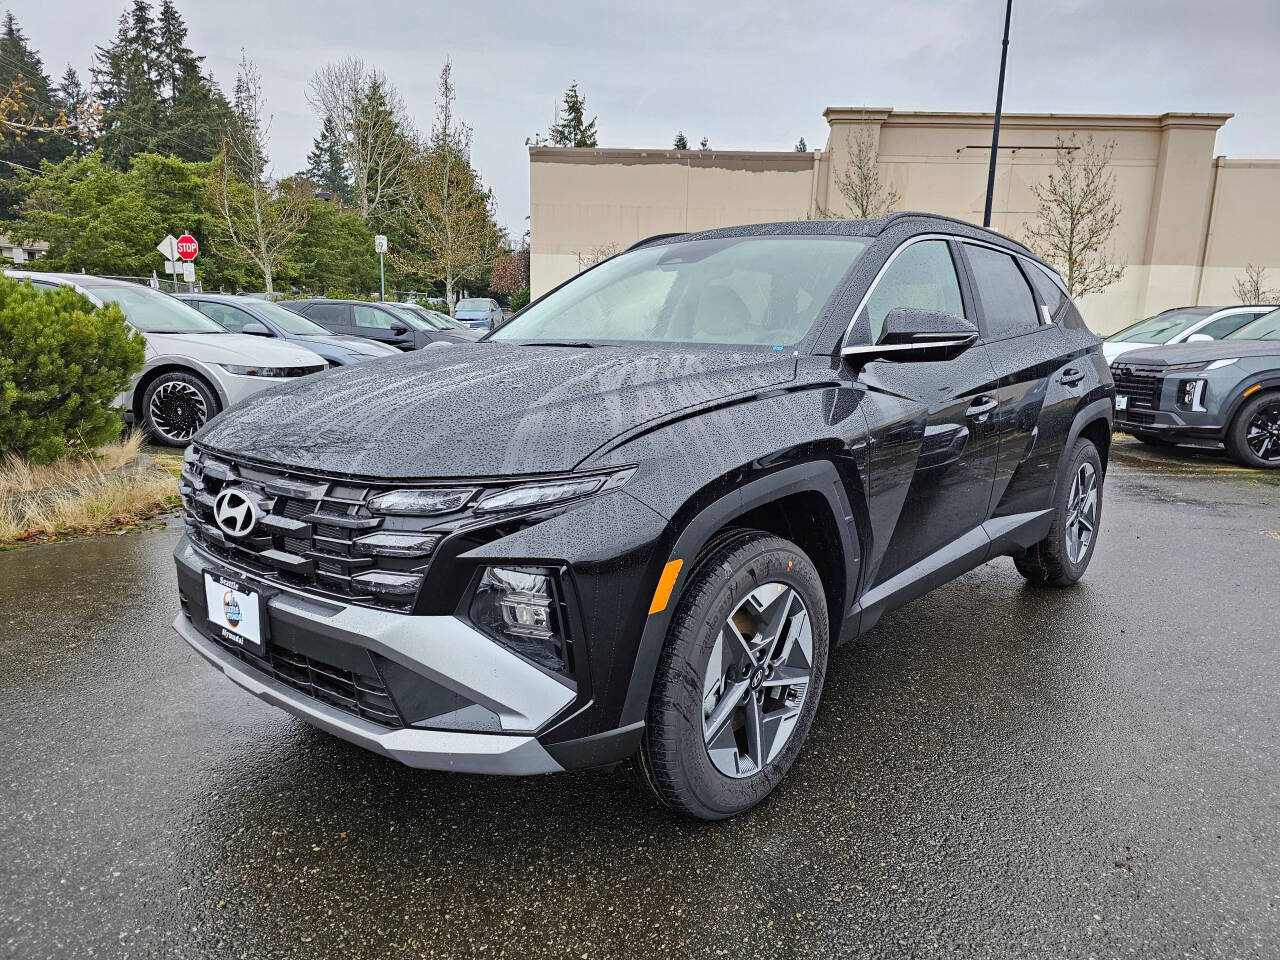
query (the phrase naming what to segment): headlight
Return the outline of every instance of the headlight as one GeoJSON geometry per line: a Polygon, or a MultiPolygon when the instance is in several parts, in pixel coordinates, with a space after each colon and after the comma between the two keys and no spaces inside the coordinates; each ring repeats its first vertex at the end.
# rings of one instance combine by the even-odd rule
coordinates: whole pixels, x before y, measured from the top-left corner
{"type": "Polygon", "coordinates": [[[1223,368],[1239,362],[1239,358],[1229,358],[1227,359],[1221,359],[1213,361],[1206,366],[1206,370],[1213,370],[1223,368]]]}
{"type": "Polygon", "coordinates": [[[227,373],[238,376],[273,378],[283,378],[300,376],[306,373],[317,372],[327,368],[328,363],[312,367],[273,367],[249,365],[219,364],[227,373]]]}
{"type": "Polygon", "coordinates": [[[375,496],[368,501],[367,506],[372,512],[389,515],[431,515],[455,512],[463,507],[477,491],[473,488],[455,489],[415,489],[397,490],[375,496]]]}
{"type": "Polygon", "coordinates": [[[625,482],[634,472],[634,467],[612,474],[521,485],[487,495],[477,503],[476,510],[486,512],[527,508],[552,504],[600,492],[606,489],[613,489],[625,482]]]}
{"type": "Polygon", "coordinates": [[[485,570],[471,603],[470,618],[475,625],[499,642],[536,663],[561,674],[569,673],[568,647],[559,612],[554,574],[546,569],[489,567],[485,570]]]}

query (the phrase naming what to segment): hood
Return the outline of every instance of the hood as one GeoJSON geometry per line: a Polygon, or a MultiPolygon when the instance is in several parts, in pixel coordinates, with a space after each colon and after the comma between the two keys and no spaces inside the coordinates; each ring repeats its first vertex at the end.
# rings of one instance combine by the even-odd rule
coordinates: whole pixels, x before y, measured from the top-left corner
{"type": "Polygon", "coordinates": [[[386,356],[401,353],[396,348],[363,338],[335,334],[326,336],[316,335],[300,335],[290,338],[292,342],[318,351],[327,348],[337,348],[337,352],[341,352],[369,356],[386,356]]]}
{"type": "Polygon", "coordinates": [[[236,417],[217,417],[198,434],[197,441],[231,455],[249,456],[274,464],[361,477],[390,479],[505,476],[570,471],[606,442],[643,424],[729,397],[767,389],[794,379],[795,361],[790,355],[713,349],[676,351],[646,347],[532,347],[501,343],[478,343],[416,352],[331,373],[305,377],[239,404],[236,417]]]}
{"type": "Polygon", "coordinates": [[[455,312],[454,319],[461,320],[484,320],[490,318],[490,310],[486,309],[478,310],[459,310],[455,312]]]}
{"type": "Polygon", "coordinates": [[[1159,345],[1150,343],[1134,342],[1119,342],[1107,340],[1103,340],[1102,345],[1104,358],[1110,363],[1123,354],[1133,351],[1159,345]]]}
{"type": "Polygon", "coordinates": [[[1280,356],[1280,341],[1232,339],[1147,347],[1127,352],[1123,355],[1123,362],[1144,365],[1165,365],[1257,356],[1280,356]]]}
{"type": "Polygon", "coordinates": [[[244,334],[223,333],[219,334],[152,334],[145,334],[148,356],[178,355],[209,363],[231,363],[245,365],[284,366],[312,366],[323,362],[322,358],[303,346],[282,340],[244,334]]]}

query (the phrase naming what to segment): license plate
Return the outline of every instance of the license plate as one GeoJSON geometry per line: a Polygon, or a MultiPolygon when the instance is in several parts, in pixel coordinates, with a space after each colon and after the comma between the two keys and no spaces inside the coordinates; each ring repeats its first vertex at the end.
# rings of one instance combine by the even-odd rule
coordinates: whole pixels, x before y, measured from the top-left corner
{"type": "Polygon", "coordinates": [[[264,654],[262,604],[258,593],[225,576],[206,572],[204,576],[208,617],[213,630],[225,639],[259,655],[264,654]]]}
{"type": "Polygon", "coordinates": [[[1116,395],[1115,407],[1117,411],[1122,411],[1127,410],[1128,406],[1129,397],[1125,395],[1116,395]]]}

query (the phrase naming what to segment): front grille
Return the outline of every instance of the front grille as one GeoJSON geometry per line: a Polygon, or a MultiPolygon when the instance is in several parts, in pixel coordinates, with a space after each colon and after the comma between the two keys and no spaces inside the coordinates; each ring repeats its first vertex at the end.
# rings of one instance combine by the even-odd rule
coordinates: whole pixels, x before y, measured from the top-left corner
{"type": "Polygon", "coordinates": [[[1118,393],[1129,397],[1129,405],[1151,409],[1158,409],[1163,378],[1163,368],[1118,362],[1111,367],[1113,379],[1118,393]]]}
{"type": "Polygon", "coordinates": [[[389,727],[402,727],[403,723],[383,682],[378,677],[350,671],[272,644],[267,647],[266,655],[260,657],[231,642],[214,635],[213,639],[248,665],[298,691],[350,714],[389,727]]]}
{"type": "Polygon", "coordinates": [[[430,562],[430,546],[411,556],[374,555],[359,549],[358,539],[375,531],[422,532],[429,520],[421,517],[383,517],[370,512],[365,503],[385,488],[328,479],[233,461],[193,448],[188,453],[180,481],[186,531],[204,550],[268,581],[363,604],[405,611],[412,609],[417,593],[413,581],[421,578],[430,562]],[[227,536],[213,518],[218,493],[230,485],[253,501],[259,513],[257,525],[242,537],[227,536]],[[385,573],[410,584],[397,593],[360,580],[362,574],[385,573]]]}

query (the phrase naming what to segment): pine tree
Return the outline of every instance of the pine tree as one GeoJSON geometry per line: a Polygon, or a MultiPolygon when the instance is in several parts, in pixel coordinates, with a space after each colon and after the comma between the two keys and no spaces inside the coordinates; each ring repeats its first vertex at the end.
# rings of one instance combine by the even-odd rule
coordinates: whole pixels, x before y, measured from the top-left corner
{"type": "Polygon", "coordinates": [[[560,119],[551,127],[550,138],[553,145],[561,147],[578,147],[593,148],[597,146],[596,116],[591,118],[590,122],[585,122],[586,99],[579,93],[576,81],[566,91],[560,119]]]}
{"type": "Polygon", "coordinates": [[[709,142],[708,138],[704,136],[700,142],[699,147],[700,150],[709,150],[709,142]]]}
{"type": "Polygon", "coordinates": [[[795,146],[795,152],[801,153],[808,152],[808,148],[804,137],[801,137],[795,146]]]}
{"type": "Polygon", "coordinates": [[[689,146],[688,141],[682,131],[678,131],[674,141],[673,148],[677,150],[688,150],[689,146]]]}
{"type": "Polygon", "coordinates": [[[313,148],[308,155],[308,165],[305,171],[305,176],[317,185],[343,201],[350,202],[352,188],[347,169],[342,157],[335,124],[331,117],[326,117],[323,123],[321,133],[313,141],[313,148]]]}
{"type": "Polygon", "coordinates": [[[154,18],[148,0],[132,0],[131,8],[121,16],[116,37],[110,46],[98,48],[92,72],[95,91],[103,109],[100,143],[107,161],[123,169],[135,153],[147,151],[171,154],[190,161],[210,160],[218,151],[222,133],[231,115],[229,103],[211,78],[202,72],[203,60],[186,45],[187,29],[172,0],[163,0],[158,18],[154,18]]]}
{"type": "MultiPolygon", "coordinates": [[[[45,71],[41,56],[31,48],[12,12],[5,14],[0,32],[0,89],[7,90],[20,81],[23,101],[32,117],[39,116],[47,123],[56,119],[66,109],[45,71]]],[[[12,219],[15,205],[23,198],[17,180],[20,167],[39,168],[42,160],[59,161],[71,154],[73,147],[67,137],[59,133],[31,133],[20,136],[7,132],[0,140],[0,191],[0,219],[12,219]]]]}
{"type": "MultiPolygon", "coordinates": [[[[69,63],[57,85],[58,98],[71,124],[86,120],[91,109],[91,98],[88,90],[84,86],[77,71],[69,63]]],[[[72,143],[74,152],[81,156],[87,155],[92,148],[93,130],[82,127],[68,131],[68,136],[72,143]]]]}

